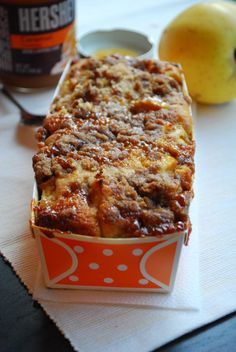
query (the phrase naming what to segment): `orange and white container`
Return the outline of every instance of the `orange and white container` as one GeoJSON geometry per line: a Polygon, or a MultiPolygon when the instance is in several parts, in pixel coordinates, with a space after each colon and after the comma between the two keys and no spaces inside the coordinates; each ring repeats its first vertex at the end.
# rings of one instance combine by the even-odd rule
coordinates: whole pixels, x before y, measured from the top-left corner
{"type": "Polygon", "coordinates": [[[47,287],[54,288],[81,289],[123,290],[130,291],[170,292],[173,288],[182,246],[188,231],[178,232],[173,234],[157,237],[117,239],[118,238],[97,238],[69,233],[64,233],[58,230],[48,229],[36,226],[34,219],[33,205],[37,204],[37,191],[35,187],[32,205],[31,228],[36,241],[41,262],[44,280],[47,287]]]}

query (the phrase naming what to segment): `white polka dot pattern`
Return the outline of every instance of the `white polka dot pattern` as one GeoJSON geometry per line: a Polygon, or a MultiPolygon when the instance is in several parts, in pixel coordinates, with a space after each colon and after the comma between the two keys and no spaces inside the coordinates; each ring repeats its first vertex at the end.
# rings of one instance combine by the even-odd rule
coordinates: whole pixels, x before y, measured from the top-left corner
{"type": "Polygon", "coordinates": [[[110,249],[105,249],[104,248],[103,253],[105,256],[109,256],[113,255],[113,251],[110,249]]]}
{"type": "Polygon", "coordinates": [[[142,255],[143,251],[142,249],[137,248],[133,250],[132,253],[134,256],[138,256],[142,255]]]}
{"type": "Polygon", "coordinates": [[[90,269],[95,270],[99,269],[100,265],[99,267],[99,264],[92,262],[94,263],[90,263],[89,266],[90,269]]]}
{"type": "Polygon", "coordinates": [[[101,286],[108,287],[122,287],[123,282],[131,282],[132,287],[147,289],[151,283],[148,279],[145,278],[139,268],[141,258],[146,253],[141,244],[132,245],[129,251],[126,255],[128,257],[123,257],[119,251],[108,243],[97,249],[96,256],[90,256],[90,249],[87,243],[79,242],[77,246],[74,242],[72,246],[73,251],[77,253],[79,264],[78,270],[76,270],[68,276],[68,279],[72,285],[83,285],[92,282],[93,278],[97,276],[101,286]],[[137,270],[135,272],[133,266],[137,266],[137,270]],[[83,273],[79,272],[83,269],[83,273]],[[134,272],[134,277],[131,273],[134,272]]]}
{"type": "Polygon", "coordinates": [[[114,280],[111,278],[104,278],[103,282],[104,280],[104,283],[113,283],[114,280]]]}
{"type": "Polygon", "coordinates": [[[84,252],[84,248],[81,246],[75,246],[74,248],[75,252],[79,253],[83,253],[84,252]]]}
{"type": "Polygon", "coordinates": [[[128,266],[124,264],[121,264],[117,266],[117,269],[120,271],[126,271],[128,268],[128,266]]]}
{"type": "Polygon", "coordinates": [[[144,285],[148,284],[148,280],[144,279],[140,279],[139,282],[139,284],[144,285]]]}
{"type": "Polygon", "coordinates": [[[75,282],[79,281],[79,278],[75,275],[71,275],[70,277],[69,275],[69,280],[73,282],[75,282]]]}

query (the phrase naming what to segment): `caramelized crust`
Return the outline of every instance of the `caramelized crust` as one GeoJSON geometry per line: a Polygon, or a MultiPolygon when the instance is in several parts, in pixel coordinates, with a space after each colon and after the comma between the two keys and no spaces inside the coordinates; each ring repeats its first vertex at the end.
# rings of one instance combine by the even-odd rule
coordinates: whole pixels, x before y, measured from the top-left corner
{"type": "Polygon", "coordinates": [[[186,229],[189,225],[188,210],[192,195],[192,182],[194,171],[194,143],[192,137],[192,122],[190,110],[190,101],[185,88],[181,68],[177,65],[158,61],[112,56],[102,60],[92,59],[83,59],[72,63],[69,73],[52,105],[51,110],[37,134],[40,149],[33,159],[33,165],[40,194],[40,200],[35,208],[36,224],[48,228],[52,228],[84,235],[108,237],[136,237],[162,235],[186,229]]]}

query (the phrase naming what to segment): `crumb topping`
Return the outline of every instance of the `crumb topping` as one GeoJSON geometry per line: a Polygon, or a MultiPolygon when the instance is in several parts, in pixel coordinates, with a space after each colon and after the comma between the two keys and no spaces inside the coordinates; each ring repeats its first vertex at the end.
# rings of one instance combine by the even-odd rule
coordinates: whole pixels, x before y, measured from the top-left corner
{"type": "Polygon", "coordinates": [[[178,65],[152,60],[142,60],[114,55],[101,60],[90,58],[73,62],[58,96],[54,99],[49,113],[44,122],[43,127],[38,130],[39,151],[33,158],[33,165],[37,182],[41,196],[38,204],[35,208],[37,225],[90,236],[115,237],[137,237],[163,235],[186,229],[189,223],[188,210],[193,193],[192,182],[194,171],[194,144],[192,136],[192,120],[190,110],[190,99],[186,92],[181,69],[178,65]]]}

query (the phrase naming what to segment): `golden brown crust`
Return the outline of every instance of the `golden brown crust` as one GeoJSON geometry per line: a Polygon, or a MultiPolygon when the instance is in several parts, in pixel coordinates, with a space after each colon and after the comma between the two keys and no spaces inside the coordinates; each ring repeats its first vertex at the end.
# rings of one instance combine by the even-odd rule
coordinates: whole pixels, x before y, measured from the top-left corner
{"type": "Polygon", "coordinates": [[[84,59],[73,63],[66,79],[52,105],[51,110],[38,134],[40,150],[33,158],[33,162],[37,183],[41,193],[41,198],[36,208],[36,223],[41,226],[92,236],[115,237],[138,237],[172,233],[188,227],[188,209],[192,195],[192,180],[194,172],[194,143],[192,137],[192,121],[190,111],[190,100],[184,87],[183,76],[179,66],[165,62],[112,56],[102,60],[84,59]]]}

